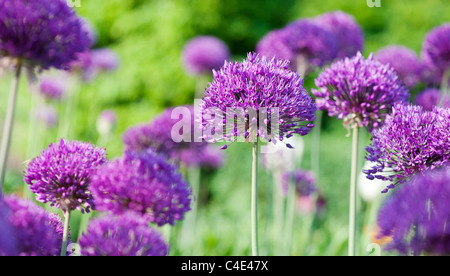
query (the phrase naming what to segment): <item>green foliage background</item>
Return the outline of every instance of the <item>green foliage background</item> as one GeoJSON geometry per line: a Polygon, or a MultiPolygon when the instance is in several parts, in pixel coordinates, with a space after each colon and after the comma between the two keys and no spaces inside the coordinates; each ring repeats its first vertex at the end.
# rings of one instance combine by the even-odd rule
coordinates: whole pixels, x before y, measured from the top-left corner
{"type": "MultiPolygon", "coordinates": [[[[95,124],[98,114],[105,109],[114,109],[118,114],[118,126],[114,137],[105,144],[110,158],[122,155],[121,135],[128,127],[151,119],[166,107],[192,103],[196,82],[195,78],[186,74],[181,65],[181,52],[187,40],[197,35],[214,35],[224,40],[231,50],[234,59],[242,59],[266,33],[301,17],[314,17],[324,12],[338,10],[352,14],[364,30],[365,38],[364,56],[390,44],[401,44],[409,47],[419,54],[424,37],[430,29],[450,20],[450,6],[446,0],[381,0],[381,7],[368,8],[365,0],[352,1],[344,0],[303,1],[283,0],[273,1],[262,0],[81,0],[81,7],[76,9],[79,14],[89,20],[99,32],[95,48],[108,47],[117,52],[120,57],[120,68],[115,72],[98,76],[93,82],[81,85],[80,100],[74,127],[74,139],[96,142],[98,138],[95,124]]],[[[247,144],[236,144],[227,149],[227,164],[216,172],[204,172],[203,184],[209,191],[209,201],[202,203],[198,216],[198,224],[193,251],[185,251],[174,246],[171,254],[223,255],[247,255],[250,251],[250,181],[251,149],[247,144]]],[[[348,186],[350,151],[350,138],[345,137],[346,133],[340,122],[324,115],[325,120],[320,149],[321,173],[318,178],[319,186],[327,201],[327,209],[323,217],[316,221],[313,235],[308,237],[303,218],[296,219],[292,255],[346,255],[346,230],[348,219],[348,186]]],[[[30,102],[26,83],[22,81],[20,92],[12,145],[11,170],[7,176],[8,192],[19,192],[23,184],[21,173],[23,166],[21,162],[27,159],[29,110],[30,102]]],[[[269,242],[270,200],[271,178],[267,172],[261,171],[260,204],[261,241],[263,254],[273,254],[273,249],[277,245],[269,242]]],[[[5,109],[10,80],[8,76],[0,80],[1,119],[5,109]]],[[[309,169],[311,137],[306,136],[303,168],[309,169]]],[[[359,209],[364,215],[370,206],[363,202],[359,202],[359,209]]],[[[309,89],[314,86],[314,75],[307,77],[306,83],[309,89]]],[[[367,254],[364,243],[360,239],[360,254],[367,254]]],[[[370,141],[367,134],[360,139],[363,145],[370,141]]],[[[77,224],[76,217],[71,228],[76,234],[77,224]]],[[[45,141],[51,142],[56,139],[52,136],[45,141]]],[[[362,231],[364,222],[360,220],[359,225],[362,231]]],[[[365,154],[361,151],[361,162],[365,154]]],[[[178,231],[176,226],[172,234],[178,231]]]]}

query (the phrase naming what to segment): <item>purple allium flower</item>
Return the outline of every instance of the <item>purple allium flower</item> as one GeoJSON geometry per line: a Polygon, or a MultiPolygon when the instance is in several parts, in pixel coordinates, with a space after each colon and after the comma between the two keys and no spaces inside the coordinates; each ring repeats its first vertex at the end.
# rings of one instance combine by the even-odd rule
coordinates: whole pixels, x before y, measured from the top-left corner
{"type": "Polygon", "coordinates": [[[42,76],[40,80],[40,94],[47,100],[49,100],[60,101],[67,90],[67,83],[63,80],[63,76],[42,76]]]}
{"type": "Polygon", "coordinates": [[[410,95],[408,91],[402,84],[393,68],[374,59],[371,53],[366,60],[359,52],[356,56],[337,61],[320,73],[314,82],[320,90],[312,89],[312,91],[316,97],[316,103],[319,109],[328,111],[329,116],[338,116],[338,119],[344,119],[344,126],[348,127],[354,124],[367,127],[369,130],[380,126],[393,105],[397,102],[403,102],[407,101],[410,95]]]}
{"type": "Polygon", "coordinates": [[[88,226],[87,232],[81,236],[79,241],[81,249],[81,255],[86,256],[166,256],[169,249],[162,236],[159,232],[149,227],[148,222],[137,214],[128,212],[117,216],[107,214],[91,220],[88,226]]]}
{"type": "Polygon", "coordinates": [[[185,212],[190,211],[191,191],[189,185],[178,171],[178,167],[171,163],[168,163],[164,157],[149,149],[148,150],[136,152],[127,150],[122,158],[118,158],[100,167],[92,178],[92,182],[89,188],[93,194],[97,210],[104,211],[111,211],[112,213],[119,214],[130,210],[145,215],[151,221],[161,226],[167,223],[174,225],[175,220],[182,220],[185,212]]]}
{"type": "MultiPolygon", "coordinates": [[[[187,133],[176,133],[182,135],[184,140],[179,142],[175,142],[172,136],[172,131],[175,125],[187,118],[171,118],[175,108],[167,108],[149,123],[140,124],[129,128],[124,133],[122,138],[126,148],[127,149],[140,151],[150,148],[163,155],[173,161],[179,162],[188,167],[195,166],[214,167],[213,161],[217,164],[217,160],[210,160],[211,154],[217,150],[209,144],[203,141],[195,139],[195,128],[200,128],[195,122],[195,114],[193,106],[181,106],[181,108],[186,108],[189,114],[187,119],[190,123],[181,130],[187,133]]],[[[224,155],[217,153],[214,158],[219,158],[224,155]]]]}
{"type": "Polygon", "coordinates": [[[47,128],[51,128],[55,127],[58,123],[58,113],[54,106],[46,104],[47,105],[42,105],[37,108],[36,111],[34,119],[39,122],[43,123],[47,128]]]}
{"type": "Polygon", "coordinates": [[[113,71],[117,69],[119,65],[119,58],[117,54],[113,50],[106,48],[99,48],[101,49],[96,49],[92,50],[92,52],[93,66],[100,72],[108,72],[113,71]]]}
{"type": "Polygon", "coordinates": [[[378,223],[380,230],[380,236],[389,236],[393,239],[387,246],[387,250],[395,250],[403,254],[407,255],[411,254],[416,255],[424,254],[437,255],[446,255],[450,254],[450,229],[448,226],[450,222],[450,210],[449,206],[450,186],[450,171],[446,168],[436,170],[427,172],[423,175],[419,174],[414,176],[410,182],[404,184],[396,192],[389,197],[381,208],[378,215],[378,223]]]}
{"type": "Polygon", "coordinates": [[[18,255],[33,256],[52,256],[59,255],[61,249],[62,239],[62,231],[63,227],[61,218],[58,215],[48,212],[43,208],[37,205],[33,202],[13,195],[5,195],[4,200],[3,207],[7,207],[10,213],[8,223],[13,226],[14,234],[9,238],[16,239],[16,246],[18,251],[18,255]]]}
{"type": "Polygon", "coordinates": [[[290,183],[294,184],[295,186],[296,193],[298,196],[302,196],[306,197],[317,191],[315,175],[309,171],[301,170],[298,169],[294,171],[287,171],[283,173],[282,178],[282,190],[285,197],[288,193],[290,183]]]}
{"type": "Polygon", "coordinates": [[[221,40],[213,36],[197,36],[188,41],[185,45],[182,52],[182,60],[185,70],[189,73],[194,75],[205,74],[209,74],[214,69],[219,69],[230,56],[230,53],[227,45],[221,40]]]}
{"type": "Polygon", "coordinates": [[[375,58],[379,61],[384,64],[389,64],[393,67],[400,79],[404,84],[407,88],[413,88],[422,81],[423,65],[418,56],[414,51],[404,46],[400,45],[391,45],[382,48],[375,54],[375,58]]]}
{"type": "Polygon", "coordinates": [[[34,158],[29,164],[25,172],[24,177],[25,182],[30,185],[30,190],[36,194],[36,199],[42,203],[50,202],[52,206],[60,207],[64,211],[78,209],[82,212],[89,212],[91,208],[94,208],[92,196],[88,189],[91,180],[91,176],[95,169],[107,161],[105,149],[98,148],[91,144],[77,141],[68,141],[61,139],[58,143],[50,144],[47,149],[43,150],[41,155],[34,158]]]}
{"type": "MultiPolygon", "coordinates": [[[[337,55],[338,45],[335,37],[333,33],[322,27],[313,20],[314,19],[299,19],[287,25],[284,29],[287,44],[295,54],[294,60],[291,60],[292,63],[301,61],[307,63],[307,71],[311,71],[315,67],[321,67],[335,59],[337,55]]],[[[297,63],[296,68],[298,69],[297,63]]]]}
{"type": "Polygon", "coordinates": [[[21,0],[0,0],[0,56],[19,58],[25,61],[28,66],[36,66],[43,70],[53,67],[57,69],[66,69],[68,64],[76,58],[76,54],[83,51],[89,47],[91,43],[88,33],[83,30],[81,20],[67,4],[64,0],[43,0],[39,1],[21,0]]]}
{"type": "Polygon", "coordinates": [[[342,11],[334,11],[325,13],[315,18],[316,22],[322,27],[333,33],[337,43],[337,58],[351,57],[362,51],[364,46],[364,35],[363,31],[361,27],[356,21],[353,16],[349,14],[342,11]]]}
{"type": "Polygon", "coordinates": [[[215,77],[206,89],[201,105],[203,133],[205,140],[209,142],[214,142],[219,140],[234,141],[237,136],[248,140],[260,137],[273,142],[294,136],[292,134],[307,135],[313,126],[311,122],[315,119],[314,113],[316,109],[314,102],[303,86],[303,80],[298,73],[289,70],[289,61],[275,58],[269,60],[257,54],[249,53],[247,59],[241,62],[228,62],[218,71],[213,71],[215,77]]]}
{"type": "Polygon", "coordinates": [[[383,126],[373,132],[372,144],[366,148],[367,152],[367,161],[376,162],[374,166],[364,171],[369,179],[380,179],[394,182],[383,191],[384,193],[393,188],[399,183],[404,182],[414,174],[430,170],[447,165],[450,158],[450,109],[435,107],[430,111],[426,111],[420,106],[400,104],[396,104],[392,110],[392,114],[388,115],[383,126]]]}
{"type": "Polygon", "coordinates": [[[283,29],[279,29],[268,32],[264,37],[263,36],[257,44],[255,51],[262,56],[264,56],[268,59],[271,59],[275,57],[291,61],[291,68],[295,69],[295,54],[292,48],[287,44],[286,39],[287,38],[286,33],[283,29]]]}
{"type": "Polygon", "coordinates": [[[115,128],[117,123],[117,115],[115,111],[108,109],[103,111],[102,111],[98,117],[96,123],[97,131],[98,131],[100,135],[105,136],[111,135],[115,128]]]}
{"type": "Polygon", "coordinates": [[[13,225],[9,221],[11,214],[9,207],[5,204],[3,198],[0,201],[0,256],[15,256],[19,255],[18,244],[14,231],[13,225]]]}
{"type": "Polygon", "coordinates": [[[426,36],[423,42],[421,54],[423,62],[430,68],[436,69],[440,74],[442,76],[446,70],[450,70],[450,23],[445,23],[441,25],[432,29],[426,36]]]}
{"type": "MultiPolygon", "coordinates": [[[[425,110],[430,111],[432,110],[434,106],[439,106],[440,104],[441,93],[439,89],[435,88],[427,88],[421,92],[416,96],[415,100],[415,104],[418,105],[422,106],[425,110]]],[[[450,107],[450,98],[446,94],[443,99],[444,99],[442,103],[442,107],[450,107]]]]}

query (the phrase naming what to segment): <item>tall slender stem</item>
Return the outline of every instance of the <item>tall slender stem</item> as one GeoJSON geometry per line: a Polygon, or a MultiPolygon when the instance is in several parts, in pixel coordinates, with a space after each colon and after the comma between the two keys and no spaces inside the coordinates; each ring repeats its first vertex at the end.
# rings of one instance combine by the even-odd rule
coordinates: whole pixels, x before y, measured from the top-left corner
{"type": "Polygon", "coordinates": [[[295,208],[296,190],[294,177],[293,174],[290,178],[289,182],[287,198],[286,205],[286,216],[284,228],[284,254],[289,255],[290,255],[291,247],[293,239],[293,229],[295,217],[295,208]]]}
{"type": "Polygon", "coordinates": [[[257,208],[257,193],[258,171],[258,141],[255,142],[253,142],[253,147],[252,154],[253,158],[252,167],[252,182],[251,191],[252,189],[251,196],[251,221],[252,243],[252,256],[259,256],[258,237],[258,231],[257,208]]]}
{"type": "Polygon", "coordinates": [[[355,240],[356,218],[356,188],[357,170],[358,148],[358,132],[359,128],[356,124],[352,127],[353,129],[352,149],[351,170],[350,190],[349,207],[349,226],[348,249],[348,256],[355,256],[355,240]]]}
{"type": "Polygon", "coordinates": [[[319,161],[320,153],[320,137],[322,121],[323,111],[319,110],[316,113],[316,119],[314,122],[315,126],[312,131],[312,142],[311,163],[311,168],[313,172],[317,179],[319,177],[320,159],[319,161]]]}
{"type": "Polygon", "coordinates": [[[64,217],[65,219],[64,224],[63,235],[61,251],[61,256],[66,256],[68,240],[69,227],[70,219],[70,215],[71,213],[69,209],[68,208],[65,212],[64,210],[64,217]]]}
{"type": "Polygon", "coordinates": [[[10,143],[13,124],[14,118],[15,108],[17,95],[21,71],[21,65],[19,60],[16,69],[15,76],[12,82],[8,105],[6,115],[3,132],[0,151],[0,195],[2,195],[3,187],[6,171],[6,165],[9,153],[10,143]]]}
{"type": "Polygon", "coordinates": [[[445,98],[449,96],[450,96],[448,92],[448,85],[450,78],[450,67],[446,69],[443,74],[440,87],[440,97],[439,106],[443,106],[445,98]]]}

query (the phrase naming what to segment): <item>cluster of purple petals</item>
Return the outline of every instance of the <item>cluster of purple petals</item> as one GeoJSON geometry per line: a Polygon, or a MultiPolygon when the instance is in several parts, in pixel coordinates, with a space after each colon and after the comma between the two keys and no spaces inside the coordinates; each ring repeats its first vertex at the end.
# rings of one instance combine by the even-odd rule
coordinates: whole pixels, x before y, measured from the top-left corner
{"type": "Polygon", "coordinates": [[[312,93],[316,96],[316,104],[319,109],[328,111],[329,116],[336,116],[340,119],[344,119],[344,124],[348,125],[356,123],[359,126],[364,126],[371,130],[382,125],[386,115],[390,113],[391,108],[395,103],[408,101],[410,95],[408,89],[404,87],[395,71],[390,65],[381,63],[375,59],[371,53],[366,60],[359,52],[356,56],[333,62],[330,67],[323,70],[316,79],[315,83],[319,90],[312,89],[312,93]]]}
{"type": "Polygon", "coordinates": [[[230,56],[230,53],[227,45],[223,41],[216,37],[204,35],[195,37],[188,41],[184,47],[182,53],[182,62],[185,69],[188,73],[193,75],[210,74],[212,70],[220,68],[230,56]]]}
{"type": "Polygon", "coordinates": [[[282,29],[279,29],[268,32],[257,44],[256,47],[255,52],[269,59],[275,58],[279,58],[291,61],[290,67],[294,70],[296,70],[295,53],[291,47],[286,43],[286,32],[282,29]]]}
{"type": "Polygon", "coordinates": [[[88,33],[83,30],[81,20],[67,4],[64,0],[42,0],[38,1],[22,0],[0,0],[0,56],[6,56],[24,59],[29,65],[36,66],[44,70],[53,67],[57,69],[66,69],[69,63],[76,58],[77,53],[82,52],[88,48],[92,42],[89,37],[88,33]]]}
{"type": "Polygon", "coordinates": [[[434,69],[442,75],[446,70],[450,70],[450,23],[445,23],[431,30],[426,36],[423,42],[421,53],[422,59],[428,68],[434,69]]]}
{"type": "Polygon", "coordinates": [[[165,242],[161,234],[155,230],[149,227],[148,222],[140,216],[134,213],[129,212],[119,215],[106,214],[100,217],[95,218],[90,221],[86,234],[82,235],[79,240],[82,256],[166,256],[168,253],[168,246],[165,242]]]}
{"type": "Polygon", "coordinates": [[[195,114],[193,106],[183,106],[180,108],[187,108],[188,110],[190,123],[182,129],[184,133],[177,133],[185,138],[183,141],[175,142],[172,136],[172,130],[176,124],[182,120],[186,120],[186,118],[172,118],[174,108],[170,108],[166,109],[149,123],[140,124],[127,129],[122,137],[123,142],[127,150],[141,151],[150,148],[163,155],[173,161],[181,163],[188,167],[194,166],[216,168],[223,164],[224,155],[211,145],[194,137],[197,128],[199,128],[195,121],[195,114]]]}
{"type": "Polygon", "coordinates": [[[313,126],[312,122],[315,118],[316,105],[303,86],[303,79],[295,72],[289,70],[289,61],[275,58],[269,59],[254,53],[249,53],[246,59],[241,62],[228,62],[218,71],[214,71],[214,78],[207,88],[201,103],[203,138],[209,142],[215,142],[221,140],[234,141],[236,137],[259,137],[273,142],[291,137],[295,134],[304,135],[308,134],[313,126]],[[277,127],[272,127],[274,123],[277,127]]]}
{"type": "Polygon", "coordinates": [[[361,27],[356,21],[353,16],[349,14],[342,11],[334,11],[322,14],[315,18],[316,22],[322,27],[331,32],[334,36],[336,40],[337,46],[337,58],[351,57],[362,51],[364,46],[364,35],[363,31],[361,27]]]}
{"type": "Polygon", "coordinates": [[[444,97],[441,104],[441,93],[439,89],[435,88],[427,88],[418,94],[415,99],[415,104],[418,105],[422,106],[424,110],[430,111],[432,110],[434,106],[450,107],[450,99],[448,95],[444,95],[444,97]]]}
{"type": "Polygon", "coordinates": [[[367,160],[377,163],[371,168],[364,171],[369,179],[375,178],[393,182],[382,192],[386,192],[390,189],[394,188],[398,183],[402,183],[415,174],[447,165],[450,158],[450,110],[446,108],[435,107],[430,111],[424,110],[421,106],[400,104],[396,104],[392,110],[392,114],[388,115],[384,125],[373,132],[372,144],[366,148],[367,152],[367,160]]]}
{"type": "Polygon", "coordinates": [[[419,255],[423,254],[438,255],[448,255],[450,252],[450,230],[448,226],[450,222],[450,202],[448,199],[450,195],[450,172],[447,168],[427,172],[423,175],[419,174],[414,176],[411,181],[404,184],[390,197],[387,200],[379,211],[378,220],[378,225],[380,228],[380,236],[389,236],[393,239],[387,246],[386,250],[395,250],[406,255],[419,255]]]}
{"type": "MultiPolygon", "coordinates": [[[[8,252],[4,255],[40,256],[52,256],[59,255],[62,242],[62,234],[63,226],[61,218],[58,215],[48,212],[43,208],[37,205],[33,202],[13,195],[5,195],[1,204],[0,202],[0,208],[7,209],[0,212],[8,212],[7,221],[3,221],[12,228],[12,233],[5,237],[15,242],[13,251],[8,252]]],[[[2,224],[2,230],[6,226],[2,224]]],[[[3,243],[0,248],[3,249],[3,243]]]]}
{"type": "Polygon", "coordinates": [[[15,236],[13,225],[9,221],[11,213],[9,207],[5,204],[3,199],[0,199],[0,256],[14,256],[19,255],[19,252],[17,244],[17,240],[15,236]]]}
{"type": "Polygon", "coordinates": [[[125,151],[123,158],[118,158],[100,167],[93,176],[90,189],[94,197],[97,210],[102,211],[109,211],[115,214],[125,213],[130,210],[143,215],[151,221],[159,226],[166,224],[174,225],[175,220],[182,220],[185,213],[190,210],[191,196],[191,190],[189,185],[178,171],[178,167],[171,163],[167,162],[166,158],[149,149],[145,151],[125,151]]]}
{"type": "Polygon", "coordinates": [[[295,189],[298,196],[304,196],[306,197],[317,191],[316,183],[316,179],[313,173],[309,171],[301,170],[297,170],[293,171],[287,171],[282,174],[282,190],[284,195],[288,195],[289,185],[295,185],[295,189]]]}
{"type": "Polygon", "coordinates": [[[69,141],[61,139],[59,142],[52,144],[39,155],[30,162],[24,174],[24,179],[26,183],[30,185],[30,190],[36,194],[36,200],[44,203],[48,202],[64,211],[77,209],[88,212],[93,208],[93,199],[91,194],[88,189],[91,180],[91,176],[95,169],[107,161],[105,149],[96,147],[93,144],[76,141],[69,141]]]}
{"type": "Polygon", "coordinates": [[[49,100],[60,101],[64,95],[67,89],[66,84],[63,80],[63,76],[42,76],[40,80],[40,93],[45,99],[49,100]]]}
{"type": "Polygon", "coordinates": [[[382,63],[386,64],[390,64],[394,69],[405,86],[409,88],[413,88],[422,81],[423,72],[424,68],[422,62],[414,51],[404,46],[400,45],[391,45],[380,49],[375,55],[375,58],[382,63]]]}

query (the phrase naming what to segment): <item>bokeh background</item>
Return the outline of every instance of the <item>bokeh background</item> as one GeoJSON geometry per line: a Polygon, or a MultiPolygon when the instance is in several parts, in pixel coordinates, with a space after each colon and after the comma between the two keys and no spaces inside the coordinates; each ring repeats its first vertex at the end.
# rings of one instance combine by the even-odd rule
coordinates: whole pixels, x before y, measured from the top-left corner
{"type": "MultiPolygon", "coordinates": [[[[97,75],[92,81],[79,85],[78,106],[73,112],[75,120],[71,130],[74,139],[98,143],[99,137],[96,127],[97,116],[105,109],[113,109],[118,115],[117,127],[111,139],[103,142],[111,159],[122,154],[121,134],[129,127],[138,123],[149,121],[167,107],[192,103],[197,80],[185,72],[181,62],[182,49],[188,40],[198,35],[212,35],[224,40],[232,54],[232,59],[241,60],[249,52],[254,50],[257,42],[267,33],[301,17],[314,17],[325,12],[340,10],[351,14],[362,27],[365,37],[364,57],[386,45],[399,44],[409,47],[419,55],[423,39],[428,31],[434,27],[450,21],[450,6],[447,0],[381,0],[381,7],[369,8],[365,0],[350,1],[344,0],[298,1],[290,0],[110,0],[81,0],[81,6],[74,9],[91,23],[97,32],[97,41],[93,48],[109,48],[115,51],[121,60],[117,71],[97,75]]],[[[170,255],[249,255],[251,247],[250,240],[250,191],[251,147],[244,143],[236,143],[226,150],[226,164],[217,170],[202,172],[202,188],[205,194],[200,198],[195,238],[188,250],[177,246],[177,225],[172,231],[173,244],[170,255]]],[[[325,115],[320,142],[320,173],[318,177],[318,186],[326,203],[324,211],[314,220],[312,230],[308,226],[307,218],[297,214],[294,227],[294,235],[289,255],[346,255],[347,248],[348,200],[348,186],[350,169],[350,138],[346,137],[347,131],[338,120],[325,115]]],[[[22,172],[25,160],[30,159],[29,141],[35,138],[28,131],[36,132],[39,125],[30,123],[29,111],[32,105],[27,84],[24,80],[20,88],[5,190],[10,193],[20,193],[23,188],[22,172]]],[[[272,214],[270,208],[272,183],[270,174],[261,169],[259,189],[260,243],[262,256],[276,254],[277,243],[273,237],[284,233],[272,232],[270,224],[272,214]]],[[[377,206],[360,199],[358,203],[360,237],[358,237],[359,254],[369,254],[370,235],[377,206]]],[[[7,74],[0,81],[0,120],[4,118],[11,76],[7,74]]],[[[306,136],[302,168],[311,169],[310,146],[312,142],[310,136],[306,136]]],[[[46,129],[46,137],[40,140],[41,149],[50,143],[56,141],[56,130],[46,129]]],[[[306,76],[305,84],[308,90],[314,87],[315,74],[306,76]]],[[[78,222],[76,214],[71,224],[73,236],[76,236],[78,222]]],[[[368,135],[362,135],[361,144],[368,145],[368,135]]],[[[364,152],[361,146],[359,165],[363,164],[364,152]]]]}

